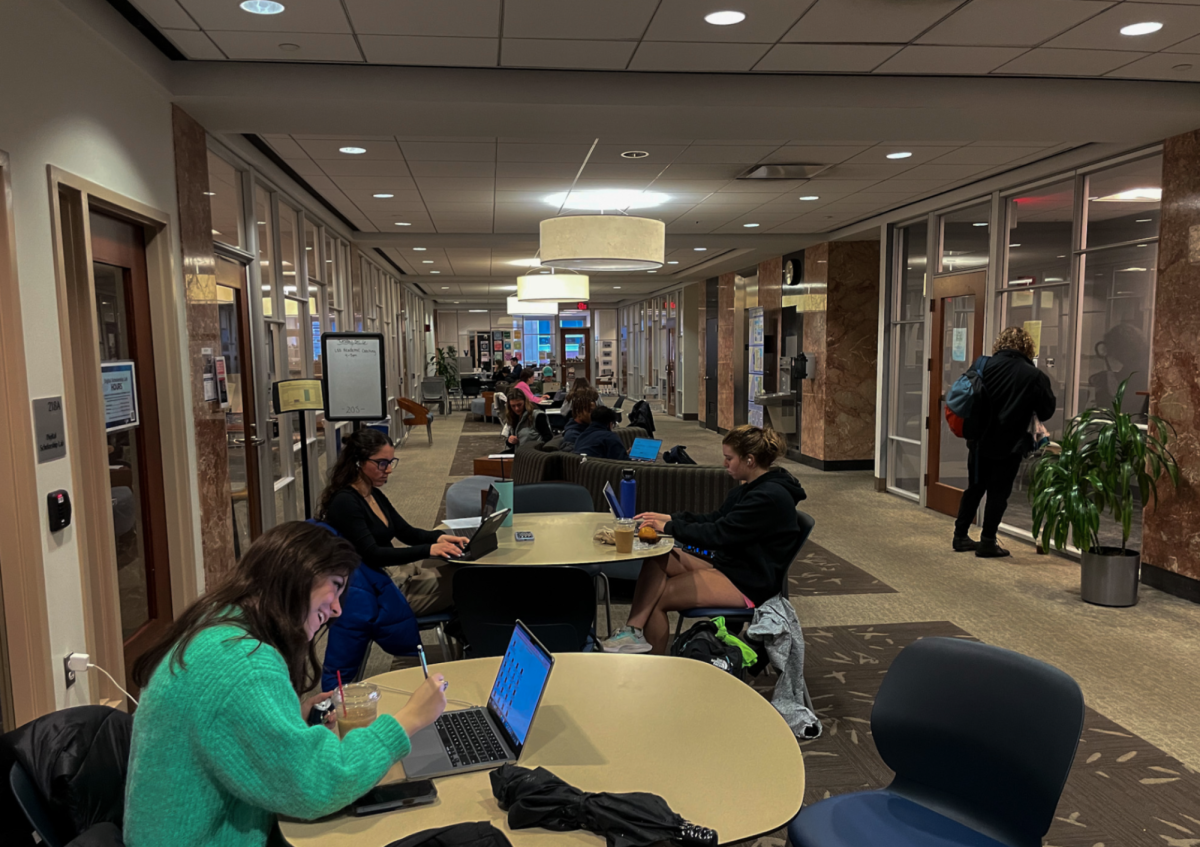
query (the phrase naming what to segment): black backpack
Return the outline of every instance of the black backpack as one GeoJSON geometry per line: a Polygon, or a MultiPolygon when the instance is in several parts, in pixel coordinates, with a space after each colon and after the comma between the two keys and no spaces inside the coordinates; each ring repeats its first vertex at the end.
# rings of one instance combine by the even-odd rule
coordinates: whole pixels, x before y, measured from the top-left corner
{"type": "Polygon", "coordinates": [[[687,452],[684,445],[677,445],[663,455],[663,463],[670,464],[697,465],[687,452]]]}
{"type": "Polygon", "coordinates": [[[655,428],[652,414],[649,404],[644,399],[636,402],[629,413],[628,426],[644,428],[652,438],[655,428]]]}
{"type": "Polygon", "coordinates": [[[695,659],[709,663],[739,679],[743,679],[743,659],[741,651],[733,645],[729,645],[717,638],[717,626],[710,621],[704,620],[697,623],[676,637],[671,648],[671,655],[695,659]]]}

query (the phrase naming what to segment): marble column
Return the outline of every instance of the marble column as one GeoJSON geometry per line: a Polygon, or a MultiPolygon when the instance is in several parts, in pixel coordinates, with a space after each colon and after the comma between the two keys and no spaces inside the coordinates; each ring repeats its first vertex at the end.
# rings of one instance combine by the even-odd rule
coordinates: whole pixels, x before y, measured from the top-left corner
{"type": "MultiPolygon", "coordinates": [[[[803,313],[803,351],[809,358],[808,368],[810,377],[801,383],[801,401],[800,442],[802,456],[820,462],[825,458],[825,396],[826,318],[825,312],[807,311],[803,313]]],[[[828,270],[829,244],[823,243],[806,248],[802,281],[829,284],[828,270]]]]}
{"type": "Polygon", "coordinates": [[[1181,468],[1182,480],[1178,490],[1160,482],[1158,505],[1144,510],[1143,537],[1143,581],[1200,600],[1200,541],[1200,346],[1197,342],[1200,333],[1200,261],[1200,130],[1168,139],[1164,144],[1161,219],[1152,344],[1153,364],[1150,385],[1150,411],[1174,425],[1177,436],[1169,445],[1181,468]]]}
{"type": "Polygon", "coordinates": [[[706,378],[706,320],[707,310],[702,293],[699,297],[701,301],[697,311],[697,333],[699,341],[697,377],[698,381],[697,396],[697,419],[699,423],[704,424],[706,419],[707,396],[706,392],[707,382],[706,378]]]}
{"type": "Polygon", "coordinates": [[[764,392],[773,393],[779,390],[778,376],[779,372],[778,364],[781,351],[782,338],[781,327],[782,295],[782,256],[758,263],[758,305],[764,309],[764,336],[773,339],[774,350],[764,350],[764,392]]]}
{"type": "Polygon", "coordinates": [[[207,347],[220,354],[221,342],[216,288],[210,202],[205,193],[209,190],[206,136],[204,128],[178,107],[173,106],[173,128],[182,258],[184,275],[193,418],[196,443],[200,520],[205,583],[199,587],[202,591],[211,586],[235,565],[226,435],[225,413],[216,403],[204,400],[202,379],[201,350],[207,347]]]}
{"type": "Polygon", "coordinates": [[[718,346],[717,401],[718,427],[721,432],[734,428],[734,400],[735,320],[740,320],[742,316],[735,314],[735,294],[736,274],[728,273],[720,276],[718,282],[718,346]]]}

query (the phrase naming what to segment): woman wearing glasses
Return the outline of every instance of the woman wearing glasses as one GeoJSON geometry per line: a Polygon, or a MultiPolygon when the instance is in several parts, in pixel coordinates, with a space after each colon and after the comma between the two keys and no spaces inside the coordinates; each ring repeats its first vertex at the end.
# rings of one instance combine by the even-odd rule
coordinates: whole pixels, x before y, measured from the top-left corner
{"type": "Polygon", "coordinates": [[[355,571],[345,594],[342,616],[331,625],[323,671],[323,682],[336,681],[336,671],[341,670],[343,680],[355,679],[370,641],[376,641],[392,655],[414,654],[419,639],[415,617],[443,611],[451,606],[453,574],[457,565],[425,563],[429,559],[447,561],[460,555],[467,538],[416,528],[405,521],[381,490],[398,463],[391,439],[377,430],[365,428],[347,436],[318,505],[316,516],[353,544],[366,566],[355,571]],[[395,547],[392,540],[399,540],[405,547],[395,547]]]}

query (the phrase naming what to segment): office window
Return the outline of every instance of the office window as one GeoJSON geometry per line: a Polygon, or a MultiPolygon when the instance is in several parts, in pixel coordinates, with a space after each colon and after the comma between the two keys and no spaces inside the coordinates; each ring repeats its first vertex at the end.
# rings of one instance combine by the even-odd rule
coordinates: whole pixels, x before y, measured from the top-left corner
{"type": "Polygon", "coordinates": [[[986,268],[989,260],[990,203],[986,202],[947,214],[941,217],[942,234],[939,267],[940,272],[968,272],[986,268]]]}
{"type": "Polygon", "coordinates": [[[210,205],[212,222],[211,227],[214,240],[240,249],[245,246],[242,183],[242,175],[232,165],[210,151],[207,156],[209,180],[208,197],[210,205]]]}
{"type": "Polygon", "coordinates": [[[926,370],[925,319],[928,309],[925,291],[927,265],[926,261],[928,225],[923,222],[897,229],[895,255],[897,264],[894,277],[899,282],[894,295],[891,328],[892,366],[890,376],[887,455],[887,477],[889,486],[914,496],[918,496],[921,479],[920,464],[925,408],[923,383],[926,370]]]}
{"type": "Polygon", "coordinates": [[[306,219],[304,224],[305,246],[305,259],[308,278],[314,280],[322,280],[326,278],[320,255],[320,243],[315,225],[310,221],[306,219]]]}
{"type": "Polygon", "coordinates": [[[277,292],[275,271],[273,258],[274,254],[271,214],[271,195],[260,186],[255,192],[255,205],[258,251],[262,293],[262,314],[269,318],[277,313],[274,304],[277,292]]]}
{"type": "Polygon", "coordinates": [[[1087,181],[1087,199],[1084,226],[1084,246],[1089,249],[1157,237],[1160,213],[1162,156],[1154,156],[1091,174],[1087,181]]]}
{"type": "Polygon", "coordinates": [[[899,278],[901,282],[901,291],[896,311],[896,319],[905,320],[923,318],[925,307],[925,297],[926,277],[928,269],[927,252],[927,239],[928,225],[923,222],[898,229],[899,278]]]}
{"type": "Polygon", "coordinates": [[[1074,180],[1068,180],[1007,198],[1005,204],[1008,232],[1006,244],[1007,258],[1007,283],[1012,286],[1070,282],[1071,275],[1074,204],[1074,180]]]}
{"type": "Polygon", "coordinates": [[[295,210],[281,203],[279,207],[280,264],[284,296],[297,296],[300,291],[300,280],[296,272],[299,267],[298,218],[295,210]]]}

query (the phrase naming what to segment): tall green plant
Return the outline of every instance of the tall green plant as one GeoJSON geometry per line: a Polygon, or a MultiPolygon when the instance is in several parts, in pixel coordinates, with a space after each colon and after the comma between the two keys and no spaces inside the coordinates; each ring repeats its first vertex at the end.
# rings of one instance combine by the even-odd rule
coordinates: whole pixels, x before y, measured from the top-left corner
{"type": "Polygon", "coordinates": [[[459,380],[459,375],[457,359],[457,350],[453,345],[445,348],[435,348],[435,354],[430,357],[430,363],[434,365],[435,375],[444,378],[448,390],[457,387],[459,380]]]}
{"type": "Polygon", "coordinates": [[[1101,517],[1109,512],[1122,528],[1121,552],[1125,554],[1132,528],[1135,488],[1158,504],[1157,484],[1164,474],[1176,488],[1179,484],[1179,468],[1167,445],[1175,431],[1171,424],[1155,415],[1148,416],[1149,428],[1143,431],[1121,407],[1128,379],[1121,383],[1110,407],[1088,409],[1065,424],[1060,453],[1043,455],[1033,470],[1030,494],[1033,511],[1033,536],[1048,550],[1052,542],[1060,552],[1071,538],[1077,547],[1085,551],[1100,547],[1099,534],[1101,517]]]}

